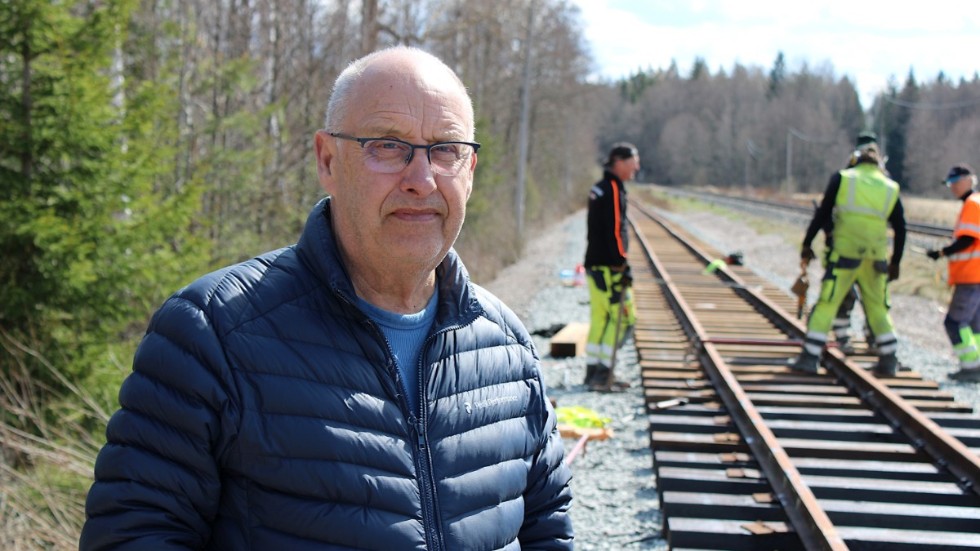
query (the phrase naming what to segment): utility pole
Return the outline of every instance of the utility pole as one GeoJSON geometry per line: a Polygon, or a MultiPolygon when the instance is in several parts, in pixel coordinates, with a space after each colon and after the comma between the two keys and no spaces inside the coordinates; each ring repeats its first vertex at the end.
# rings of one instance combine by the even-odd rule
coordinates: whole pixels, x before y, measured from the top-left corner
{"type": "Polygon", "coordinates": [[[518,140],[517,187],[515,194],[515,213],[518,239],[523,239],[524,233],[526,176],[529,145],[529,124],[531,104],[532,58],[532,45],[534,16],[536,0],[532,0],[528,8],[527,25],[524,44],[525,54],[521,92],[521,107],[518,140]]]}
{"type": "Polygon", "coordinates": [[[786,160],[786,173],[787,191],[791,193],[795,191],[792,187],[792,139],[794,130],[790,128],[787,133],[786,160]]]}
{"type": "Polygon", "coordinates": [[[751,187],[751,180],[750,176],[751,172],[751,164],[757,160],[760,152],[755,143],[751,139],[747,139],[746,143],[747,157],[745,163],[744,187],[747,189],[751,187]]]}
{"type": "Polygon", "coordinates": [[[786,161],[786,192],[793,193],[797,190],[793,180],[792,165],[793,160],[792,143],[793,137],[809,143],[822,144],[832,144],[837,142],[833,139],[820,139],[811,137],[798,131],[794,127],[789,127],[787,132],[786,161]]]}

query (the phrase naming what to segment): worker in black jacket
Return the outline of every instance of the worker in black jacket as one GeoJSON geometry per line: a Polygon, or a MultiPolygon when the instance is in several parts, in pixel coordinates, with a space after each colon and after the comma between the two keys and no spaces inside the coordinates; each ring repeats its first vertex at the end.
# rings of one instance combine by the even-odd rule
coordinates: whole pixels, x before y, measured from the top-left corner
{"type": "Polygon", "coordinates": [[[632,277],[627,260],[628,239],[627,228],[627,193],[624,182],[632,179],[640,167],[640,159],[636,147],[629,143],[621,142],[613,145],[605,162],[603,178],[590,189],[588,211],[588,241],[584,264],[588,272],[591,312],[590,328],[586,345],[587,365],[585,383],[591,390],[604,391],[622,390],[626,385],[615,380],[612,362],[614,351],[632,331],[635,320],[635,310],[630,289],[632,277]]]}

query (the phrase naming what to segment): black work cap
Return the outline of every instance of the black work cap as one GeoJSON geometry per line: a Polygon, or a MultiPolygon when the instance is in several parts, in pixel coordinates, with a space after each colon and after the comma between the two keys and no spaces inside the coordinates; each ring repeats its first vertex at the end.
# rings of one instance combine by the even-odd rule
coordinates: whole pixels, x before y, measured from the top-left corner
{"type": "Polygon", "coordinates": [[[612,147],[609,153],[608,158],[605,164],[607,166],[611,166],[617,160],[628,159],[638,155],[636,148],[633,144],[626,142],[617,142],[612,147]]]}
{"type": "Polygon", "coordinates": [[[868,131],[863,132],[859,133],[856,139],[856,146],[859,147],[871,143],[877,143],[877,136],[874,132],[868,131]]]}
{"type": "Polygon", "coordinates": [[[969,165],[961,163],[953,166],[949,171],[943,183],[950,183],[956,181],[961,177],[976,174],[969,165]]]}

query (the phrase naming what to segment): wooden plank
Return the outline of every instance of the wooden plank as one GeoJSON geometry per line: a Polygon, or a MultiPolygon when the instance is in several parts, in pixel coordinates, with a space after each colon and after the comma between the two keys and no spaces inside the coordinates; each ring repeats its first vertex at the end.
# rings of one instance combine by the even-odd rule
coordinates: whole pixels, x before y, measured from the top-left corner
{"type": "Polygon", "coordinates": [[[613,436],[613,429],[606,427],[581,427],[565,424],[559,424],[558,427],[561,436],[565,438],[580,438],[586,435],[589,440],[606,440],[613,436]]]}
{"type": "Polygon", "coordinates": [[[552,357],[565,357],[584,356],[589,327],[589,323],[573,322],[568,324],[551,338],[550,353],[552,357]]]}
{"type": "Polygon", "coordinates": [[[745,520],[721,520],[698,518],[668,517],[665,528],[671,547],[677,549],[683,547],[740,550],[777,549],[803,549],[802,543],[785,522],[772,522],[775,531],[765,536],[753,535],[745,526],[745,520]]]}

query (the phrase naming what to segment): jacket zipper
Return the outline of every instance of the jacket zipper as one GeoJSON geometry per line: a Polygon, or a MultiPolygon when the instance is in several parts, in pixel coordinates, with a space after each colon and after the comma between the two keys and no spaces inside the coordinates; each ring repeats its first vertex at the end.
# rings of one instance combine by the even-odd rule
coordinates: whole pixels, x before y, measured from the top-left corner
{"type": "Polygon", "coordinates": [[[431,458],[427,441],[426,421],[427,413],[427,402],[425,389],[426,383],[426,374],[424,368],[426,361],[426,352],[430,343],[436,335],[448,331],[448,327],[431,335],[423,342],[416,367],[418,371],[418,392],[419,416],[414,424],[417,432],[417,449],[419,482],[423,511],[424,524],[428,549],[435,550],[443,549],[435,485],[431,467],[431,458]]]}
{"type": "MultiPolygon", "coordinates": [[[[408,412],[408,421],[416,432],[416,446],[415,451],[423,521],[427,549],[434,551],[441,551],[443,548],[435,486],[431,469],[431,459],[426,434],[426,407],[424,362],[429,344],[437,335],[461,328],[468,324],[457,324],[445,327],[428,336],[422,346],[417,367],[419,371],[419,416],[415,417],[406,395],[400,400],[403,411],[408,412]]],[[[364,315],[363,320],[385,346],[386,366],[395,374],[395,385],[400,394],[408,389],[400,382],[390,344],[384,334],[371,319],[364,315]]],[[[358,311],[357,306],[341,292],[336,291],[337,295],[352,308],[358,311]]]]}
{"type": "Polygon", "coordinates": [[[426,532],[427,548],[431,550],[440,550],[444,549],[440,525],[437,496],[431,468],[431,458],[427,441],[426,421],[427,413],[427,402],[425,389],[426,375],[424,368],[426,361],[426,353],[430,344],[436,336],[461,328],[464,324],[455,324],[439,330],[427,337],[422,346],[417,365],[418,375],[419,417],[416,421],[415,425],[417,433],[417,449],[419,481],[423,510],[424,525],[426,532]]]}
{"type": "MultiPolygon", "coordinates": [[[[419,385],[420,396],[419,403],[420,414],[417,418],[406,395],[401,397],[402,409],[408,413],[407,420],[416,432],[416,444],[415,453],[422,512],[422,519],[426,542],[426,548],[435,551],[442,549],[436,504],[435,490],[431,468],[431,459],[426,439],[425,424],[425,409],[424,382],[421,371],[428,338],[423,346],[417,368],[420,370],[419,385]]],[[[368,320],[369,324],[385,345],[387,365],[395,376],[395,386],[399,389],[399,393],[408,392],[407,386],[402,383],[392,352],[390,344],[384,334],[373,321],[368,320]]]]}
{"type": "Polygon", "coordinates": [[[433,550],[442,550],[441,537],[436,509],[435,489],[431,472],[431,461],[425,435],[424,420],[420,418],[416,420],[415,428],[417,432],[417,444],[418,472],[423,521],[426,537],[426,548],[433,550]]]}
{"type": "MultiPolygon", "coordinates": [[[[419,406],[420,414],[417,418],[406,395],[401,396],[401,406],[407,414],[408,423],[416,432],[416,442],[415,453],[422,512],[422,520],[426,542],[426,548],[435,551],[439,551],[443,549],[436,504],[436,495],[431,468],[431,463],[425,429],[425,414],[426,408],[424,387],[425,383],[421,367],[424,361],[426,348],[433,335],[429,336],[423,344],[417,367],[419,371],[419,406]]],[[[401,395],[408,391],[407,386],[402,383],[390,344],[385,335],[372,320],[366,318],[365,322],[384,344],[386,357],[386,367],[394,374],[396,387],[401,395]]]]}

